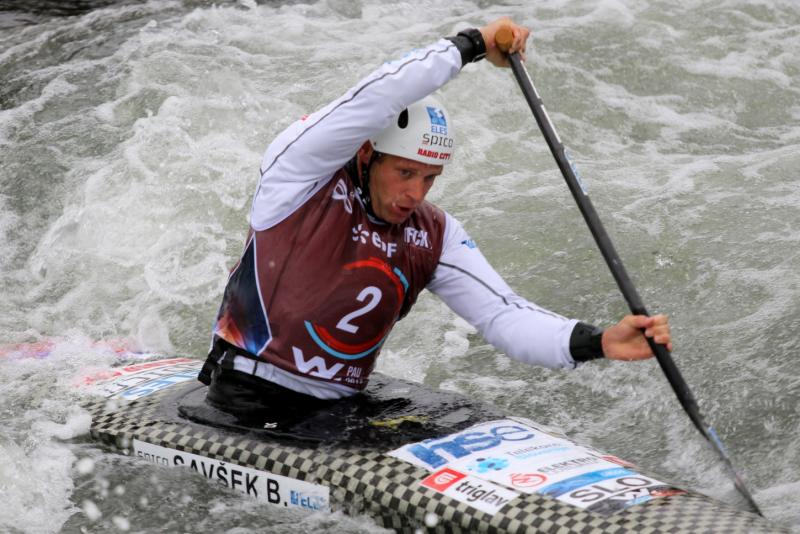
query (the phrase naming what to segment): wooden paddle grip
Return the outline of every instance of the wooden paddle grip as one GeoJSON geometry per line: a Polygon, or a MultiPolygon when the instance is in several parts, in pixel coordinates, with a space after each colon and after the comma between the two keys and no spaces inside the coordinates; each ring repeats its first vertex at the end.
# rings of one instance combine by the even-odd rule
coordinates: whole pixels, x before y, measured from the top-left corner
{"type": "Polygon", "coordinates": [[[510,26],[504,26],[499,28],[495,34],[495,42],[497,46],[502,52],[507,54],[513,43],[514,39],[512,30],[510,26]]]}

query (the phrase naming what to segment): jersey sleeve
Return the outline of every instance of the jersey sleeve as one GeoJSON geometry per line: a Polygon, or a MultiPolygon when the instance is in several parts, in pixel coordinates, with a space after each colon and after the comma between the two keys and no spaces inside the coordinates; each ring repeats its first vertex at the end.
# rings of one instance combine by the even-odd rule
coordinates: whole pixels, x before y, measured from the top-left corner
{"type": "Polygon", "coordinates": [[[446,227],[442,255],[433,277],[427,288],[444,301],[450,308],[476,328],[488,342],[515,360],[551,368],[574,368],[578,366],[570,354],[569,343],[571,334],[578,321],[569,319],[540,307],[517,295],[491,266],[458,221],[446,213],[446,227]]]}
{"type": "Polygon", "coordinates": [[[364,142],[387,127],[400,112],[414,102],[432,93],[456,75],[462,66],[461,54],[456,46],[449,40],[442,39],[428,47],[410,52],[398,60],[386,63],[365,78],[339,98],[307,117],[292,124],[269,145],[261,163],[261,176],[251,209],[251,226],[258,231],[275,225],[299,207],[330,179],[335,171],[342,167],[357,151],[364,142]]]}

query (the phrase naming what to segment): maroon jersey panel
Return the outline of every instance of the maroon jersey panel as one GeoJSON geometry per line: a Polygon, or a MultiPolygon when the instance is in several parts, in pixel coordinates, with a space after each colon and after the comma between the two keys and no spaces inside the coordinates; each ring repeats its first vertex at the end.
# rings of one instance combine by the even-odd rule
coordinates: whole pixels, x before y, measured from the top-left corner
{"type": "Polygon", "coordinates": [[[320,191],[284,221],[269,229],[255,232],[228,283],[215,333],[229,342],[290,373],[337,383],[356,389],[363,389],[382,345],[397,320],[406,314],[433,274],[441,254],[445,223],[444,212],[425,201],[406,222],[398,225],[380,224],[372,221],[354,197],[352,181],[344,170],[340,170],[320,191]]]}

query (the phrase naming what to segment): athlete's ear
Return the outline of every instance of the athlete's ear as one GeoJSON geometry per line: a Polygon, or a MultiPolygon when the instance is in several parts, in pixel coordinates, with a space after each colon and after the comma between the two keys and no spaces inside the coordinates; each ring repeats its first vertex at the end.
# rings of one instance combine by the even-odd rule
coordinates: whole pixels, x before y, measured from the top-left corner
{"type": "Polygon", "coordinates": [[[360,148],[357,153],[359,160],[362,165],[368,165],[374,149],[370,141],[368,139],[360,148]]]}

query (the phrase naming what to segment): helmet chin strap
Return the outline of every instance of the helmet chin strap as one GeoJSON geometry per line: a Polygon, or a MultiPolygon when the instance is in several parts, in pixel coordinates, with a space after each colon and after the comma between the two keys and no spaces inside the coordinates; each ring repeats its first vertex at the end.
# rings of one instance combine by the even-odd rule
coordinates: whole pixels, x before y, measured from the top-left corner
{"type": "Polygon", "coordinates": [[[381,155],[378,151],[373,150],[367,165],[361,165],[360,174],[358,171],[358,156],[356,155],[350,162],[347,167],[351,177],[357,177],[355,185],[356,194],[357,194],[368,215],[380,222],[387,223],[375,214],[371,200],[370,186],[369,181],[370,177],[369,173],[373,164],[381,155]]]}

